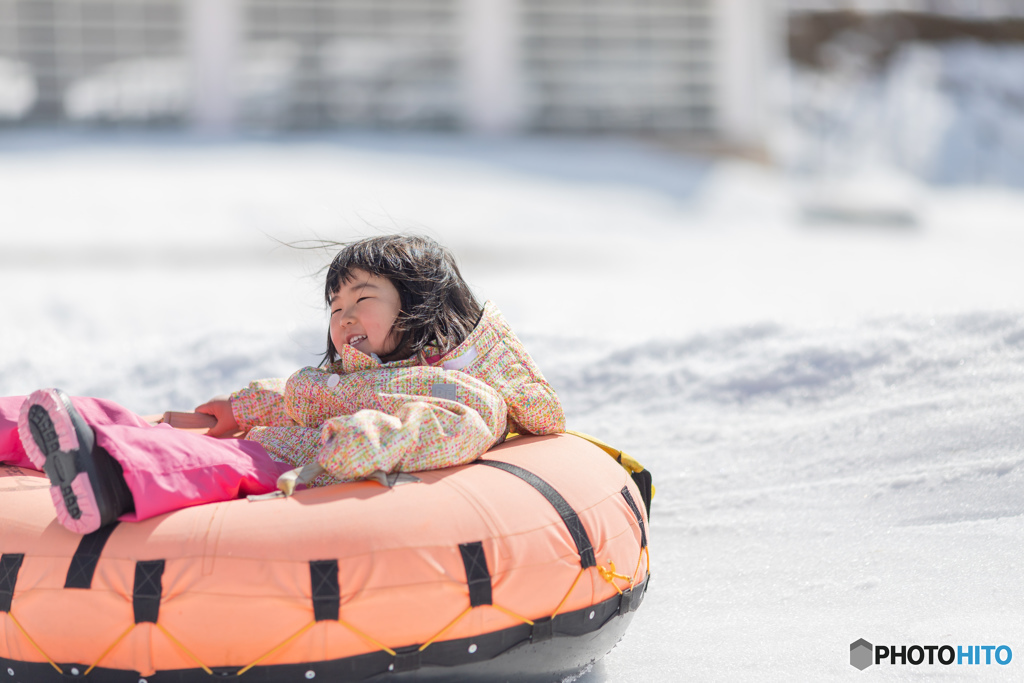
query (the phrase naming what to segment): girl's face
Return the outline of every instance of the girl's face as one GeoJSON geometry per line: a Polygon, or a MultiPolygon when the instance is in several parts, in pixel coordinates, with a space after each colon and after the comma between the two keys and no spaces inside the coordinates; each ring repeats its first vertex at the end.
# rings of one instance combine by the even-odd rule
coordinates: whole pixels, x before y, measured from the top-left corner
{"type": "Polygon", "coordinates": [[[351,269],[349,281],[341,284],[331,300],[330,336],[335,348],[340,351],[342,347],[348,345],[367,355],[373,354],[384,356],[393,351],[399,342],[400,335],[391,330],[401,309],[399,292],[387,278],[374,275],[360,269],[351,269]]]}

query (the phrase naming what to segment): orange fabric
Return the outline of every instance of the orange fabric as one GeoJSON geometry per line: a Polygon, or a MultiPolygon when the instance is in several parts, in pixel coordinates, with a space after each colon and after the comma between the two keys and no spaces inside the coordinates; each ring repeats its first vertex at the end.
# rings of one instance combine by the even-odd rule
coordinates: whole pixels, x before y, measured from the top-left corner
{"type": "MultiPolygon", "coordinates": [[[[581,609],[616,595],[618,590],[593,567],[582,574],[575,546],[556,511],[536,490],[508,473],[490,467],[471,465],[419,473],[422,482],[389,488],[363,481],[299,491],[294,497],[258,502],[240,500],[194,507],[116,529],[102,552],[90,590],[63,590],[69,562],[81,539],[56,523],[47,481],[40,473],[0,466],[0,551],[25,554],[10,610],[39,645],[54,661],[91,663],[132,624],[132,591],[136,560],[166,559],[158,628],[140,623],[105,656],[101,666],[138,671],[144,676],[162,670],[197,666],[166,633],[207,666],[246,666],[313,621],[309,560],[338,559],[342,623],[319,623],[266,659],[263,664],[310,662],[351,656],[378,650],[358,632],[392,649],[427,642],[469,607],[468,588],[458,544],[482,541],[492,579],[494,603],[513,613],[486,606],[474,608],[441,637],[452,640],[514,626],[524,619],[548,617],[565,598],[561,613],[581,609]]],[[[483,457],[517,464],[549,482],[576,511],[591,538],[598,564],[622,568],[640,566],[637,583],[645,577],[638,524],[619,491],[626,485],[637,503],[640,495],[625,471],[596,446],[570,435],[519,438],[492,450],[483,457]]],[[[5,615],[0,615],[0,657],[39,663],[41,657],[5,615]]]]}

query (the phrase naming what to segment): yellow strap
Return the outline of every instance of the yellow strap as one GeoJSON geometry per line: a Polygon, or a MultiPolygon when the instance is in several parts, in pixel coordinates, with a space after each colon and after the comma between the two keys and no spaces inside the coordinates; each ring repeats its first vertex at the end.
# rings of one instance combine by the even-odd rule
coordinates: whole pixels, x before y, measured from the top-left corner
{"type": "Polygon", "coordinates": [[[535,625],[533,621],[501,606],[496,604],[492,604],[491,606],[496,609],[531,626],[535,625]]]}
{"type": "Polygon", "coordinates": [[[111,651],[134,629],[135,625],[134,623],[126,629],[111,645],[107,647],[91,666],[87,669],[83,675],[88,675],[106,656],[111,651]]]}
{"type": "Polygon", "coordinates": [[[622,591],[615,582],[615,579],[622,579],[630,582],[630,577],[616,572],[614,563],[609,559],[609,570],[599,565],[597,567],[599,573],[603,579],[612,585],[621,596],[622,591]]]}
{"type": "Polygon", "coordinates": [[[579,437],[597,446],[614,458],[628,471],[632,473],[642,472],[645,469],[636,459],[611,446],[597,438],[584,433],[572,430],[567,430],[566,433],[579,437]]]}
{"type": "MultiPolygon", "coordinates": [[[[639,461],[625,453],[590,435],[580,432],[572,430],[567,430],[566,433],[579,437],[599,447],[612,457],[625,469],[632,474],[644,471],[646,469],[639,461]]],[[[654,497],[655,493],[655,488],[652,484],[651,489],[651,496],[654,497]]]]}
{"type": "Polygon", "coordinates": [[[569,589],[552,614],[551,619],[555,618],[576,586],[583,574],[586,570],[581,568],[580,572],[577,575],[569,589]]]}
{"type": "MultiPolygon", "coordinates": [[[[637,473],[645,470],[644,466],[631,456],[613,447],[597,438],[582,432],[567,429],[565,433],[579,437],[599,447],[619,462],[622,467],[631,473],[637,473]]],[[[519,437],[520,435],[510,431],[505,440],[507,441],[519,437]]]]}
{"type": "Polygon", "coordinates": [[[294,634],[286,639],[276,646],[237,672],[236,676],[240,676],[260,662],[282,649],[318,623],[314,621],[309,623],[294,634]]]}
{"type": "Polygon", "coordinates": [[[364,640],[376,646],[394,657],[396,655],[396,651],[384,645],[348,623],[339,618],[337,622],[364,640]]]}
{"type": "Polygon", "coordinates": [[[434,642],[455,625],[473,609],[471,606],[466,608],[463,612],[452,621],[434,636],[431,638],[419,648],[421,652],[434,642]]]}
{"type": "Polygon", "coordinates": [[[9,616],[16,626],[35,649],[46,659],[48,663],[56,669],[59,673],[64,674],[63,670],[53,661],[31,637],[20,623],[11,612],[7,612],[9,616]]]}
{"type": "Polygon", "coordinates": [[[630,585],[631,589],[635,585],[637,574],[640,569],[641,564],[646,554],[647,560],[647,567],[646,574],[650,576],[650,566],[649,547],[641,548],[641,552],[638,556],[638,561],[636,567],[630,580],[630,585]]]}
{"type": "Polygon", "coordinates": [[[155,626],[161,630],[167,638],[203,669],[208,675],[214,675],[211,669],[205,665],[179,641],[159,623],[155,623],[155,626]]]}

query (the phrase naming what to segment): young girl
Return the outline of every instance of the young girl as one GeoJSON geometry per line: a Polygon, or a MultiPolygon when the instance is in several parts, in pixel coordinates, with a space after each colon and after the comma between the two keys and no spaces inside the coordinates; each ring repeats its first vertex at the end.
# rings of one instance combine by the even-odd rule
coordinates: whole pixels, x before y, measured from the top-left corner
{"type": "Polygon", "coordinates": [[[315,484],[358,479],[380,470],[409,472],[452,466],[474,460],[512,431],[536,434],[564,432],[564,416],[558,398],[496,307],[489,301],[481,307],[464,282],[450,252],[429,238],[394,235],[361,240],[340,250],[328,269],[324,292],[330,315],[326,352],[320,367],[305,367],[286,379],[259,380],[227,397],[217,397],[195,409],[217,418],[207,437],[155,425],[106,400],[70,398],[58,389],[38,390],[26,399],[0,399],[0,460],[42,470],[49,477],[58,519],[68,529],[85,534],[117,519],[134,522],[183,507],[273,491],[279,474],[315,462],[327,471],[315,484]],[[209,438],[231,436],[242,431],[246,438],[209,438]]]}

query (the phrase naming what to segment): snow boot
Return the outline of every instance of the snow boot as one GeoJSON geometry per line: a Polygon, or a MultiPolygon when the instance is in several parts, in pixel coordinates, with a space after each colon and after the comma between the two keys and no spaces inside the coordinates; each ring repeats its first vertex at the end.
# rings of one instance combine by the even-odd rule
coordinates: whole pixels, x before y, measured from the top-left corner
{"type": "Polygon", "coordinates": [[[121,465],[102,448],[97,445],[94,431],[75,408],[67,394],[59,389],[41,389],[31,394],[22,406],[18,422],[19,437],[31,462],[47,475],[51,483],[50,491],[56,509],[58,521],[66,528],[80,534],[90,533],[114,521],[121,515],[134,509],[132,496],[125,481],[121,465]]]}

